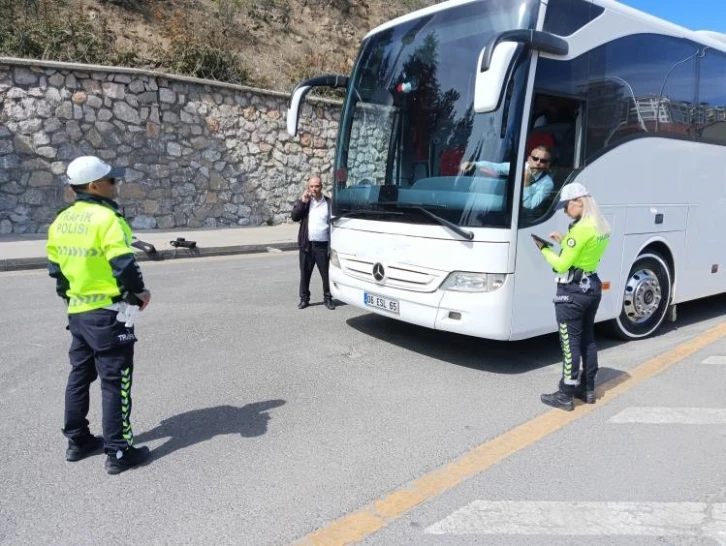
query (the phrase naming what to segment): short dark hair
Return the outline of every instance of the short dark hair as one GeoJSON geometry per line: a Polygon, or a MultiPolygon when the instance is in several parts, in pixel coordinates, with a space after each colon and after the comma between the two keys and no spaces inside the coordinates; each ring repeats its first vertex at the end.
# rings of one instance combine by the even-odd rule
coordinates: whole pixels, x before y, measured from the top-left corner
{"type": "Polygon", "coordinates": [[[90,183],[85,184],[75,185],[70,185],[71,188],[75,194],[83,193],[87,193],[87,191],[89,188],[90,183]]]}

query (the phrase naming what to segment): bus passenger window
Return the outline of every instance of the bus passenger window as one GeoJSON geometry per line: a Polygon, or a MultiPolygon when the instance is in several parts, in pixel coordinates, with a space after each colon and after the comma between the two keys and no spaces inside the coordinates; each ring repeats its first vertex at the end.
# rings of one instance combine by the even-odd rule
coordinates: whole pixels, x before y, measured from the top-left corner
{"type": "Polygon", "coordinates": [[[708,48],[705,56],[701,61],[699,99],[695,122],[696,126],[697,138],[702,141],[726,145],[726,89],[723,82],[726,71],[726,54],[708,48]]]}

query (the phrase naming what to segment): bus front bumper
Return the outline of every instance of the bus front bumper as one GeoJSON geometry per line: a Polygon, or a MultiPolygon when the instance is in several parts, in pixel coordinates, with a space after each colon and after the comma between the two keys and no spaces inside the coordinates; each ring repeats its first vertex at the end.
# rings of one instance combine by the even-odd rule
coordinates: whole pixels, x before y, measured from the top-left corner
{"type": "Polygon", "coordinates": [[[401,290],[359,280],[346,275],[341,269],[331,264],[329,272],[332,297],[345,303],[380,315],[429,328],[494,340],[509,340],[511,332],[511,302],[510,287],[514,284],[506,281],[503,286],[494,292],[462,292],[442,290],[427,293],[401,290]],[[389,309],[395,302],[395,310],[389,309]]]}

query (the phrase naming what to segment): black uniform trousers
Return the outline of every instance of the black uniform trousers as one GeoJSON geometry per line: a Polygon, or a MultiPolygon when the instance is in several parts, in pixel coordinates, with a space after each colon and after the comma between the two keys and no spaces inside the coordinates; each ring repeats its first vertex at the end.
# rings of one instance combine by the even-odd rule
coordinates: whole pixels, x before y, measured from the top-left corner
{"type": "Polygon", "coordinates": [[[76,441],[90,434],[87,416],[89,409],[90,385],[99,375],[101,379],[103,418],[103,432],[106,454],[127,449],[134,441],[130,422],[134,348],[136,338],[133,327],[128,328],[116,319],[117,312],[105,308],[81,313],[69,315],[69,328],[72,335],[72,341],[69,353],[71,369],[68,379],[65,396],[64,434],[70,441],[76,441]]]}
{"type": "Polygon", "coordinates": [[[300,269],[301,274],[299,291],[301,300],[309,301],[311,295],[309,288],[311,277],[316,264],[323,283],[323,291],[324,299],[328,300],[332,299],[329,283],[329,241],[310,241],[306,247],[300,249],[299,257],[300,269]]]}
{"type": "Polygon", "coordinates": [[[587,390],[594,390],[596,376],[598,369],[598,358],[594,335],[594,326],[595,318],[602,296],[602,283],[596,274],[583,277],[580,281],[574,281],[567,284],[558,284],[557,294],[554,299],[556,316],[563,358],[563,372],[559,389],[567,395],[573,395],[577,386],[583,382],[587,390]],[[582,378],[580,372],[580,362],[581,358],[583,370],[582,378]]]}

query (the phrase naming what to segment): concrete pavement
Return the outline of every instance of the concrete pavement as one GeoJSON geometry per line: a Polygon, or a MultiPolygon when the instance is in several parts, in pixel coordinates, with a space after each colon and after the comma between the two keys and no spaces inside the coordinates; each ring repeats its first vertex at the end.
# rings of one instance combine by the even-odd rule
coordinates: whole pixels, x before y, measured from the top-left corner
{"type": "MultiPolygon", "coordinates": [[[[159,260],[264,252],[271,250],[292,250],[297,248],[297,240],[298,224],[287,223],[274,226],[268,226],[214,229],[186,229],[182,228],[166,231],[159,230],[135,231],[134,234],[139,240],[150,243],[155,247],[156,253],[150,257],[143,250],[137,249],[137,257],[140,261],[152,259],[159,260]],[[197,243],[196,249],[176,248],[170,243],[180,237],[197,243]]],[[[47,263],[45,249],[46,235],[42,234],[15,235],[0,236],[0,271],[7,271],[46,268],[47,263]]]]}

